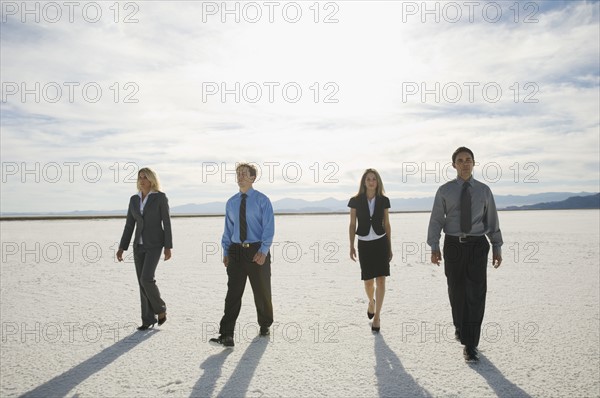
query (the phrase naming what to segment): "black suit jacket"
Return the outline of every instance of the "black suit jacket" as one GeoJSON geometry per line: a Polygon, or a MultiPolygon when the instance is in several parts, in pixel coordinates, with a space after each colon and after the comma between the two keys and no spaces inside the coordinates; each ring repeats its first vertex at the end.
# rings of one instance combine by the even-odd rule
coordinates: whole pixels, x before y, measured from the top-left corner
{"type": "Polygon", "coordinates": [[[140,210],[140,198],[138,194],[132,196],[130,200],[127,215],[126,223],[120,243],[119,248],[127,251],[135,228],[134,247],[139,244],[140,235],[143,239],[143,246],[149,248],[155,248],[159,247],[172,248],[172,237],[169,208],[167,196],[162,192],[156,192],[148,196],[143,215],[140,210]]]}
{"type": "Polygon", "coordinates": [[[365,236],[369,234],[370,227],[372,226],[376,234],[383,235],[385,232],[383,225],[384,219],[384,209],[391,207],[389,199],[385,196],[377,196],[375,199],[375,206],[372,218],[370,215],[367,198],[364,194],[356,197],[352,197],[348,203],[348,207],[355,208],[358,222],[356,234],[360,236],[365,236]]]}

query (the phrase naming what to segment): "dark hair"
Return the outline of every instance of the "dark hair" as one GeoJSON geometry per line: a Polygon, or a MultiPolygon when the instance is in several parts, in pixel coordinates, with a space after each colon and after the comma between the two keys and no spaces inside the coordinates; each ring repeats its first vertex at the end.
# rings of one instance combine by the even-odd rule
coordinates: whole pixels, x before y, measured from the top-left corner
{"type": "Polygon", "coordinates": [[[256,167],[248,163],[240,163],[236,168],[236,173],[239,169],[243,168],[247,168],[249,169],[249,173],[251,177],[256,177],[257,173],[257,171],[256,167]]]}
{"type": "Polygon", "coordinates": [[[452,162],[454,165],[457,155],[462,152],[466,152],[470,154],[474,162],[474,155],[472,151],[469,148],[462,146],[458,148],[457,148],[452,155],[452,162]]]}

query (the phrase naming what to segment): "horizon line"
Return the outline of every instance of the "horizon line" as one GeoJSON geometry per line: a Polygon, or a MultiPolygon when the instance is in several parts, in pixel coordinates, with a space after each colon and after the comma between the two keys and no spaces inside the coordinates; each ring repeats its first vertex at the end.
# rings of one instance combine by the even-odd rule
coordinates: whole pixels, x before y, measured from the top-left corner
{"type": "MultiPolygon", "coordinates": [[[[28,216],[24,215],[16,216],[0,216],[0,222],[5,221],[32,221],[55,220],[82,220],[105,219],[121,219],[126,218],[126,214],[122,215],[109,214],[103,215],[76,215],[58,214],[56,215],[32,215],[28,216]]],[[[274,216],[299,216],[342,215],[348,215],[348,211],[344,212],[340,211],[336,212],[275,212],[274,216]]],[[[500,212],[516,212],[539,211],[558,211],[586,210],[599,211],[600,209],[594,208],[579,208],[557,209],[538,209],[502,208],[496,210],[500,212]]],[[[224,217],[225,213],[193,214],[171,214],[170,218],[205,218],[224,217]]],[[[392,214],[430,213],[431,210],[399,210],[388,212],[392,214]]]]}

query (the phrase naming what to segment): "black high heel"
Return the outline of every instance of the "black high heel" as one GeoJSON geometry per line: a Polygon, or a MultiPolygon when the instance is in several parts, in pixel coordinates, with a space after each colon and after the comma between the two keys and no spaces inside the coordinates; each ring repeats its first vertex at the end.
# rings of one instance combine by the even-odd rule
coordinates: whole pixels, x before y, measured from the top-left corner
{"type": "Polygon", "coordinates": [[[379,333],[380,331],[380,326],[376,327],[372,325],[374,324],[371,325],[371,329],[374,333],[375,332],[379,333]]]}
{"type": "MultiPolygon", "coordinates": [[[[373,319],[373,318],[375,314],[370,312],[367,309],[367,313],[368,319],[373,319]]],[[[374,306],[374,308],[376,304],[375,303],[375,299],[373,300],[374,306]]]]}

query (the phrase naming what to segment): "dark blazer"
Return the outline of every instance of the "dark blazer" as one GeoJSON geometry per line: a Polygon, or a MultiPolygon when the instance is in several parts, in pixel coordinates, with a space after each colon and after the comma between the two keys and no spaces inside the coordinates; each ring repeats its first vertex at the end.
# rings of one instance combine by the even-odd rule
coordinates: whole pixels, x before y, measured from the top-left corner
{"type": "Polygon", "coordinates": [[[135,228],[134,247],[138,245],[140,236],[143,238],[143,245],[147,248],[155,248],[159,247],[172,248],[172,236],[169,209],[167,196],[162,192],[156,192],[148,196],[143,215],[140,210],[140,198],[138,194],[132,196],[130,200],[127,215],[126,223],[120,243],[119,248],[127,251],[135,228]]]}
{"type": "Polygon", "coordinates": [[[370,227],[372,226],[376,234],[383,235],[385,232],[383,225],[384,219],[384,209],[391,207],[389,199],[385,196],[377,196],[375,199],[375,206],[372,218],[370,215],[367,198],[365,194],[364,194],[351,198],[348,204],[348,207],[355,208],[358,222],[356,234],[360,236],[365,236],[369,234],[370,227]]]}

